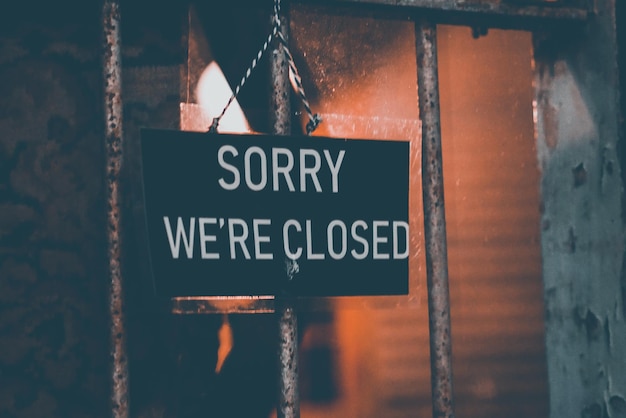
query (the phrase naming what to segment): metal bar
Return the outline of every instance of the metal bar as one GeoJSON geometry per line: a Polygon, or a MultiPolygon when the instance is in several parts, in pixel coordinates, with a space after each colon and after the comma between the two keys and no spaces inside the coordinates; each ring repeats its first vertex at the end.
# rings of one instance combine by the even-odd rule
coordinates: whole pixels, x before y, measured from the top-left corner
{"type": "Polygon", "coordinates": [[[279,400],[277,408],[277,418],[300,418],[300,409],[298,379],[298,347],[297,314],[296,309],[292,300],[286,299],[281,299],[277,311],[279,315],[279,350],[278,354],[279,358],[279,400]]]}
{"type": "Polygon", "coordinates": [[[246,297],[197,297],[177,297],[171,299],[170,311],[174,314],[250,314],[273,313],[275,312],[274,296],[246,297]]]}
{"type": "Polygon", "coordinates": [[[296,0],[303,3],[333,5],[346,5],[355,4],[361,6],[374,6],[389,7],[438,12],[450,12],[468,16],[478,16],[529,19],[575,21],[582,21],[588,19],[593,12],[592,2],[566,2],[562,1],[558,4],[553,1],[528,0],[524,2],[520,0],[508,2],[488,0],[476,1],[452,0],[296,0]]]}
{"type": "MultiPolygon", "coordinates": [[[[288,59],[285,55],[283,47],[280,42],[275,41],[270,58],[271,87],[270,98],[270,109],[271,133],[278,135],[291,135],[291,119],[290,115],[291,111],[290,94],[289,67],[288,59]]],[[[288,41],[288,26],[285,7],[284,4],[281,16],[281,29],[284,38],[288,41]]]]}
{"type": "Polygon", "coordinates": [[[422,124],[422,177],[424,216],[424,229],[427,275],[429,314],[431,372],[433,418],[454,417],[451,353],[451,337],[446,234],[440,117],[436,36],[436,24],[429,22],[421,21],[416,23],[419,111],[422,124]]]}
{"type": "MultiPolygon", "coordinates": [[[[277,418],[300,418],[300,408],[298,382],[298,346],[297,313],[294,301],[287,295],[283,295],[277,298],[275,307],[279,326],[278,365],[279,369],[277,418]]],[[[288,61],[280,42],[275,42],[270,57],[270,70],[272,86],[270,96],[270,106],[271,112],[270,119],[272,133],[278,135],[289,135],[291,131],[291,115],[289,69],[288,61]]],[[[288,41],[288,17],[286,8],[284,4],[281,13],[281,30],[284,37],[288,41]]]]}
{"type": "Polygon", "coordinates": [[[112,418],[127,418],[129,414],[128,379],[128,369],[124,320],[121,263],[120,216],[120,176],[123,152],[122,123],[120,23],[120,10],[118,1],[104,0],[102,20],[104,36],[103,64],[105,121],[107,225],[109,276],[110,344],[110,353],[112,364],[112,379],[111,396],[112,418]]]}

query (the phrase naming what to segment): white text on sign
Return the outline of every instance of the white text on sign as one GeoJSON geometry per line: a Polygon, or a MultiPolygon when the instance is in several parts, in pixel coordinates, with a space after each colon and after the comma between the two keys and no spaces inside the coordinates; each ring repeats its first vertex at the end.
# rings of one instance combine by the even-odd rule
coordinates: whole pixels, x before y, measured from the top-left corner
{"type": "Polygon", "coordinates": [[[334,160],[329,150],[324,149],[321,156],[320,151],[313,149],[300,149],[297,161],[290,149],[277,147],[272,148],[269,157],[262,148],[255,146],[247,148],[242,157],[238,158],[240,154],[237,148],[232,145],[223,145],[218,149],[217,157],[219,166],[230,173],[227,178],[221,176],[217,182],[224,190],[236,190],[243,184],[251,190],[256,191],[264,190],[270,182],[273,191],[279,191],[286,186],[290,192],[306,192],[308,185],[312,184],[316,192],[322,192],[330,189],[333,193],[339,193],[339,173],[345,154],[345,150],[340,150],[334,160]],[[330,171],[331,183],[322,187],[318,175],[323,166],[330,171]],[[292,173],[297,162],[299,169],[299,175],[295,183],[292,173]],[[242,161],[243,166],[244,180],[242,184],[241,171],[242,161]],[[269,180],[268,171],[272,172],[269,180]],[[257,173],[253,167],[258,168],[257,173]]]}
{"type": "MultiPolygon", "coordinates": [[[[325,238],[315,243],[313,237],[313,228],[319,228],[309,219],[302,221],[290,218],[282,226],[282,236],[274,238],[282,241],[283,256],[293,260],[298,260],[303,257],[308,260],[323,260],[327,259],[340,260],[347,258],[358,260],[371,259],[375,260],[406,259],[409,254],[409,224],[403,221],[374,220],[370,222],[359,220],[349,223],[339,220],[332,220],[326,227],[325,238]]],[[[272,223],[270,219],[253,219],[249,221],[238,218],[191,217],[185,222],[182,217],[177,217],[175,227],[168,217],[164,215],[163,220],[172,258],[178,260],[181,256],[181,250],[184,249],[183,258],[192,259],[197,255],[202,259],[218,259],[225,257],[232,259],[273,260],[275,255],[267,250],[272,238],[269,229],[272,223]],[[222,228],[228,241],[227,254],[222,254],[219,250],[218,237],[222,228]]]]}

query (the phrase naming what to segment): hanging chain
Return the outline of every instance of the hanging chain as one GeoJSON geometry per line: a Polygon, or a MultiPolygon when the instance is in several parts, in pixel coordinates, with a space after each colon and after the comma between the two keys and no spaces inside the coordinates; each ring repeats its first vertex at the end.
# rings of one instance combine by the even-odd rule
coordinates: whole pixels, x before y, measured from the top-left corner
{"type": "Polygon", "coordinates": [[[306,134],[309,135],[314,131],[322,120],[319,114],[313,114],[302,84],[302,81],[288,46],[288,43],[283,34],[281,29],[280,10],[281,7],[280,0],[274,0],[273,28],[271,32],[268,36],[262,47],[258,52],[256,57],[252,61],[246,72],[235,89],[219,116],[214,118],[209,129],[209,133],[217,133],[218,127],[221,119],[231,104],[237,97],[241,89],[250,77],[252,72],[268,48],[274,38],[278,38],[286,56],[288,61],[290,74],[295,84],[297,92],[306,111],[309,121],[306,125],[306,134]]]}

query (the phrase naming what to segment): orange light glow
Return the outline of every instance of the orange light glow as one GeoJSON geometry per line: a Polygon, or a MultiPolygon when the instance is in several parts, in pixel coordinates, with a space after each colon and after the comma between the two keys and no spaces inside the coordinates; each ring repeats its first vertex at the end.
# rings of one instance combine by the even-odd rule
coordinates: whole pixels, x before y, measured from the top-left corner
{"type": "Polygon", "coordinates": [[[228,319],[228,315],[224,314],[222,324],[218,332],[219,347],[217,354],[217,359],[215,371],[216,373],[220,373],[222,367],[232,348],[234,343],[233,338],[232,330],[229,323],[228,319]]]}
{"type": "MultiPolygon", "coordinates": [[[[213,61],[204,70],[199,79],[196,90],[196,96],[198,104],[202,110],[203,119],[210,121],[219,116],[228,102],[233,92],[228,83],[221,69],[217,63],[213,61]]],[[[226,133],[248,133],[252,132],[244,113],[236,99],[229,106],[221,120],[219,126],[219,132],[226,133]]]]}

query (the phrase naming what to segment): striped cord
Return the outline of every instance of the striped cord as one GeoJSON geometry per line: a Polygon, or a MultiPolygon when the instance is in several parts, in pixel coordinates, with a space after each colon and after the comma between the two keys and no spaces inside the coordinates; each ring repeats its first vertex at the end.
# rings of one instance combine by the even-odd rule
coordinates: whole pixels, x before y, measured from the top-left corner
{"type": "Polygon", "coordinates": [[[283,34],[281,28],[280,14],[281,0],[274,0],[274,27],[273,32],[278,38],[282,46],[288,61],[290,73],[295,84],[296,89],[302,103],[309,119],[309,121],[306,125],[306,134],[310,135],[318,126],[322,122],[322,118],[317,114],[313,114],[308,100],[303,87],[302,81],[289,48],[288,43],[283,34]]]}
{"type": "Polygon", "coordinates": [[[241,89],[250,77],[252,72],[256,67],[258,63],[264,54],[267,50],[274,36],[274,32],[272,32],[267,38],[262,47],[258,52],[256,57],[252,61],[250,65],[229,99],[227,103],[219,116],[213,119],[212,124],[209,129],[209,133],[217,133],[218,126],[221,119],[229,107],[238,95],[241,89]]]}
{"type": "Polygon", "coordinates": [[[309,121],[306,125],[306,134],[310,135],[318,126],[322,122],[322,118],[317,114],[313,113],[303,87],[302,81],[289,48],[288,43],[283,34],[281,29],[280,12],[281,5],[279,0],[275,0],[274,5],[273,28],[257,55],[252,61],[246,72],[240,81],[220,115],[214,119],[209,129],[209,133],[216,133],[221,119],[229,107],[235,99],[257,65],[259,61],[267,50],[270,44],[275,37],[279,39],[288,61],[290,74],[295,84],[295,87],[309,119],[309,121]]]}

